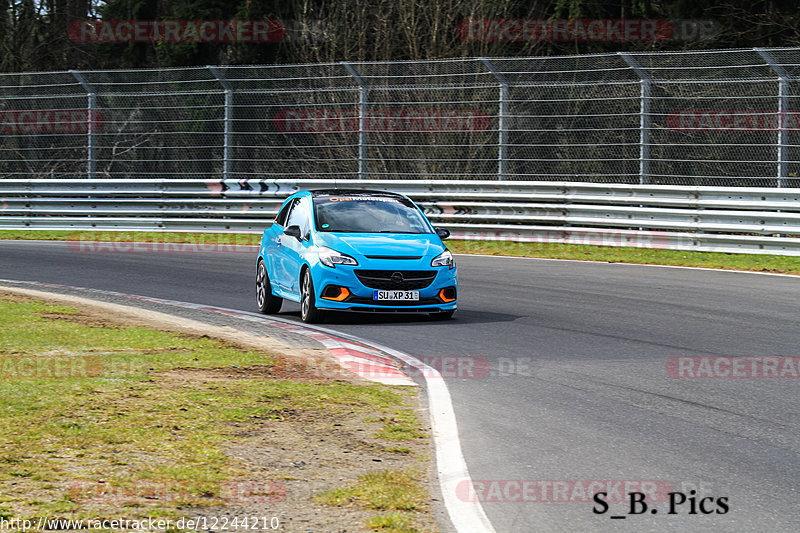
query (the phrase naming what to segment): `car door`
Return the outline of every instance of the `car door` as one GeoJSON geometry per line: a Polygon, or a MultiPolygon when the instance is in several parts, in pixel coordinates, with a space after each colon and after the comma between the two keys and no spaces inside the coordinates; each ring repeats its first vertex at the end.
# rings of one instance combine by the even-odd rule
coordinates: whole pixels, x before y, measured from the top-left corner
{"type": "Polygon", "coordinates": [[[284,205],[276,217],[272,227],[268,230],[266,239],[264,256],[271,282],[275,287],[284,289],[282,282],[283,261],[282,259],[283,251],[282,247],[283,235],[289,213],[292,207],[296,203],[296,199],[293,199],[284,205]]]}
{"type": "Polygon", "coordinates": [[[292,293],[299,294],[299,282],[300,270],[304,262],[306,250],[309,244],[310,220],[310,211],[311,203],[309,197],[301,197],[296,200],[289,213],[284,227],[299,226],[301,230],[302,241],[294,237],[284,234],[280,236],[281,242],[279,256],[282,262],[280,269],[282,278],[280,280],[282,287],[292,293]]]}

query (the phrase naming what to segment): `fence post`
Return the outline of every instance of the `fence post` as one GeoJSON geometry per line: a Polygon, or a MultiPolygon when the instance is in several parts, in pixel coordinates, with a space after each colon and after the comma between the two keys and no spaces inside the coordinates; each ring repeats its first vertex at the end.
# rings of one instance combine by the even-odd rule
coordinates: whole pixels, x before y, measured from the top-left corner
{"type": "Polygon", "coordinates": [[[343,61],[341,63],[358,84],[360,88],[359,93],[359,145],[358,168],[358,179],[364,179],[367,177],[368,145],[368,139],[367,135],[368,127],[368,87],[366,83],[355,68],[349,62],[343,61]]]}
{"type": "Polygon", "coordinates": [[[227,179],[230,177],[231,169],[232,156],[231,152],[233,148],[232,136],[233,132],[232,124],[233,116],[233,87],[220,71],[218,66],[206,66],[222,86],[225,92],[223,127],[223,179],[227,179]]]}
{"type": "Polygon", "coordinates": [[[96,168],[95,138],[94,131],[96,120],[96,93],[94,89],[80,72],[76,70],[69,71],[87,92],[87,175],[89,179],[95,178],[96,168]]]}
{"type": "Polygon", "coordinates": [[[785,187],[788,174],[789,133],[785,127],[786,114],[789,110],[789,76],[785,69],[775,61],[772,55],[766,50],[762,48],[755,48],[755,50],[777,75],[779,79],[778,104],[777,158],[777,188],[785,187]]]}
{"type": "Polygon", "coordinates": [[[490,60],[486,58],[480,58],[481,61],[498,82],[500,86],[499,98],[498,121],[498,181],[506,180],[507,168],[507,145],[509,125],[510,118],[508,114],[509,86],[506,77],[500,72],[496,70],[490,60]]]}
{"type": "Polygon", "coordinates": [[[650,171],[650,110],[651,88],[651,80],[646,72],[631,55],[624,52],[617,52],[634,71],[640,80],[640,145],[639,184],[648,184],[650,171]]]}

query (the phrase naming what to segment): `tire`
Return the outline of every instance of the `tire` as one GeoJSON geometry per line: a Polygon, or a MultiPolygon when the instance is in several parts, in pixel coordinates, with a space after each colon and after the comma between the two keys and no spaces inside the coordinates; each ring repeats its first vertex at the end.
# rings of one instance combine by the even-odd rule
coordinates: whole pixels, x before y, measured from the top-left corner
{"type": "Polygon", "coordinates": [[[448,311],[440,312],[436,313],[432,313],[429,315],[431,319],[439,321],[448,320],[452,318],[456,310],[450,310],[448,311]]]}
{"type": "Polygon", "coordinates": [[[264,314],[275,314],[279,312],[282,305],[282,298],[273,295],[271,289],[271,285],[264,262],[260,260],[257,265],[256,288],[256,301],[259,311],[264,314]]]}
{"type": "Polygon", "coordinates": [[[323,312],[317,309],[315,303],[315,297],[313,281],[310,271],[307,269],[303,271],[301,282],[301,320],[306,323],[312,324],[321,322],[323,318],[323,312]]]}

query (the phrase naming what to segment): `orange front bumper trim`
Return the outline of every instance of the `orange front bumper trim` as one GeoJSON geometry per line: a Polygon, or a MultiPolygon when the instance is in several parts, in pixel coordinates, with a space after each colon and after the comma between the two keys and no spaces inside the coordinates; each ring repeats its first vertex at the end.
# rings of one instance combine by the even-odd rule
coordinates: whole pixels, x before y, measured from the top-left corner
{"type": "Polygon", "coordinates": [[[445,296],[445,291],[448,289],[441,289],[438,295],[441,300],[446,303],[448,303],[452,302],[456,300],[456,298],[449,298],[445,296]]]}
{"type": "Polygon", "coordinates": [[[337,296],[333,297],[328,297],[324,296],[321,298],[334,301],[342,301],[349,297],[350,293],[348,289],[344,287],[340,287],[340,292],[337,296]]]}

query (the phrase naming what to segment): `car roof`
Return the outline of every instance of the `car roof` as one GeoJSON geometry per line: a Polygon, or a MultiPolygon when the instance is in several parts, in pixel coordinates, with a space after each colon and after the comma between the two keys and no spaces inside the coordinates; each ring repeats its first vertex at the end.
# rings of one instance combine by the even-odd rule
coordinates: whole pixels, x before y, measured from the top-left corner
{"type": "Polygon", "coordinates": [[[401,199],[407,199],[404,195],[388,191],[364,189],[320,189],[309,191],[313,197],[324,196],[341,196],[345,195],[350,196],[373,196],[394,198],[401,199]]]}

